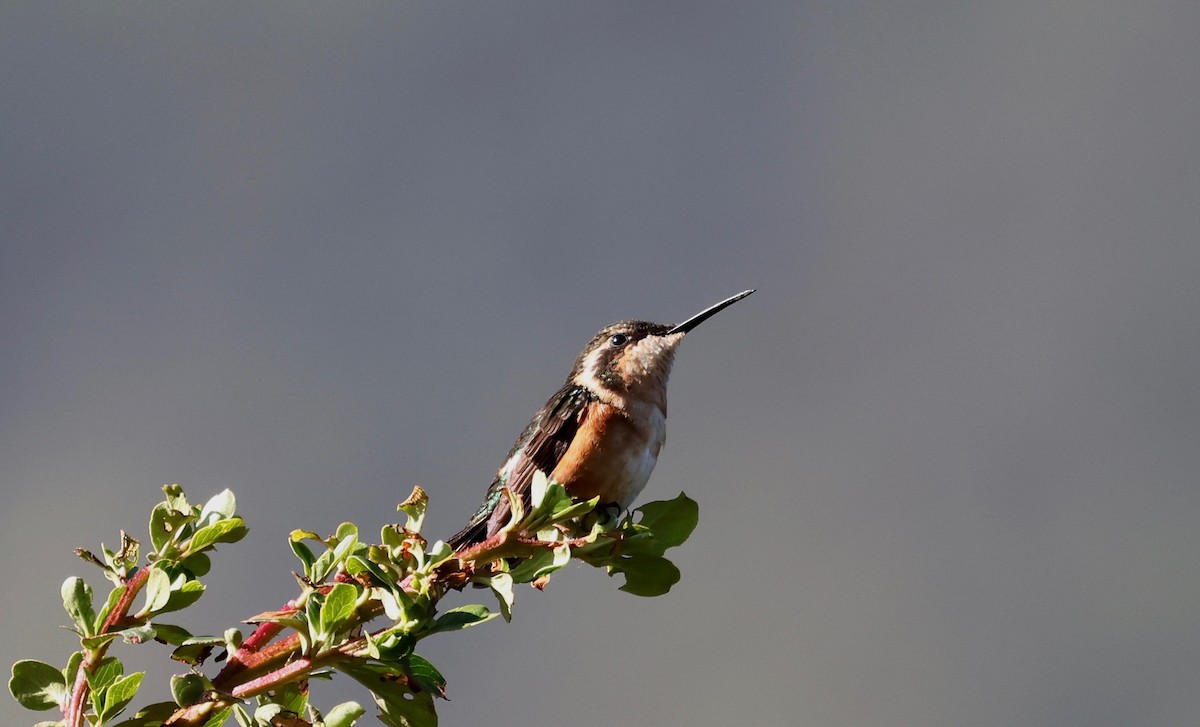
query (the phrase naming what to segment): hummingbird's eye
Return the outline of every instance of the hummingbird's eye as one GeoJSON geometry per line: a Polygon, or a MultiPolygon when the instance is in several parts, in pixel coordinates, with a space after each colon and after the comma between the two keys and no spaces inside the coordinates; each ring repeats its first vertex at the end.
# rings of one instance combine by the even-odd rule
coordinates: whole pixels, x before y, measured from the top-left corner
{"type": "Polygon", "coordinates": [[[609,340],[610,344],[615,347],[623,346],[628,340],[626,335],[622,334],[614,334],[609,340]]]}

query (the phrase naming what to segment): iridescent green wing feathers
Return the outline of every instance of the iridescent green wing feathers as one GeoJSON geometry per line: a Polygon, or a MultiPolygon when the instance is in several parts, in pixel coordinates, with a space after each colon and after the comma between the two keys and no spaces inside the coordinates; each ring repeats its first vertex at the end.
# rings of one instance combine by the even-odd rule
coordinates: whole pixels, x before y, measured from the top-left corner
{"type": "Polygon", "coordinates": [[[484,502],[465,528],[446,541],[455,549],[481,541],[493,535],[507,522],[511,509],[507,499],[502,496],[501,487],[508,486],[527,506],[533,476],[538,470],[550,474],[564,455],[577,431],[582,410],[596,396],[584,388],[569,382],[556,393],[536,415],[513,446],[489,489],[484,502]]]}

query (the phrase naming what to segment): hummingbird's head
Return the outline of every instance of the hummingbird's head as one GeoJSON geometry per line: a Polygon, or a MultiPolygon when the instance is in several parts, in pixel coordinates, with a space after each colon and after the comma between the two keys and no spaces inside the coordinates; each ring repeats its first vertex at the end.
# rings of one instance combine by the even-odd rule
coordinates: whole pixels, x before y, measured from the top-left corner
{"type": "Polygon", "coordinates": [[[665,412],[666,404],[666,387],[677,347],[687,333],[712,315],[753,292],[749,290],[727,299],[676,325],[657,324],[645,321],[621,321],[601,329],[585,347],[576,360],[569,380],[591,391],[605,401],[623,407],[629,399],[656,404],[665,412]]]}

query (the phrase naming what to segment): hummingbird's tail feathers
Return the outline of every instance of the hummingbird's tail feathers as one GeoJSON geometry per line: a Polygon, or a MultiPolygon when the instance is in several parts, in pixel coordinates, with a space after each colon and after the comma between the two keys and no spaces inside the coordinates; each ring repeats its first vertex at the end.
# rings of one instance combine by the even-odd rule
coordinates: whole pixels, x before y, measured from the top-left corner
{"type": "Polygon", "coordinates": [[[462,530],[448,538],[446,541],[454,551],[458,551],[466,547],[481,542],[487,538],[487,527],[488,523],[487,518],[479,521],[473,521],[462,530]]]}

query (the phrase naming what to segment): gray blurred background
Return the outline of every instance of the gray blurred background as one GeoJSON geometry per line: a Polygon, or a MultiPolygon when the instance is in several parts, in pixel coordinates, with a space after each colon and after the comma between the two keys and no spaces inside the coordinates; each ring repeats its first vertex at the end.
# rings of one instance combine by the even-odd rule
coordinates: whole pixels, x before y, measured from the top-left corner
{"type": "MultiPolygon", "coordinates": [[[[87,572],[70,547],[116,543],[121,527],[141,535],[162,483],[181,482],[195,501],[233,487],[252,533],[218,552],[202,608],[180,620],[196,632],[218,632],[295,594],[286,534],[296,526],[328,532],[347,519],[374,535],[416,483],[431,493],[430,536],[452,533],[474,508],[515,435],[564,378],[577,351],[599,326],[630,316],[672,322],[745,287],[760,291],[689,336],[675,365],[668,444],[643,498],[664,499],[684,490],[701,503],[701,526],[676,557],[684,579],[666,598],[632,598],[601,572],[574,566],[542,593],[519,590],[515,620],[427,641],[423,651],[450,679],[444,725],[1182,725],[1200,722],[1200,85],[1200,8],[1193,2],[463,3],[5,2],[0,9],[0,566],[5,586],[0,656],[63,662],[71,649],[57,587],[68,574],[87,572]]],[[[167,696],[166,650],[147,649],[145,695],[167,696]]],[[[368,694],[342,682],[315,688],[321,705],[368,694]]],[[[2,698],[0,724],[31,724],[41,718],[2,698]]]]}

